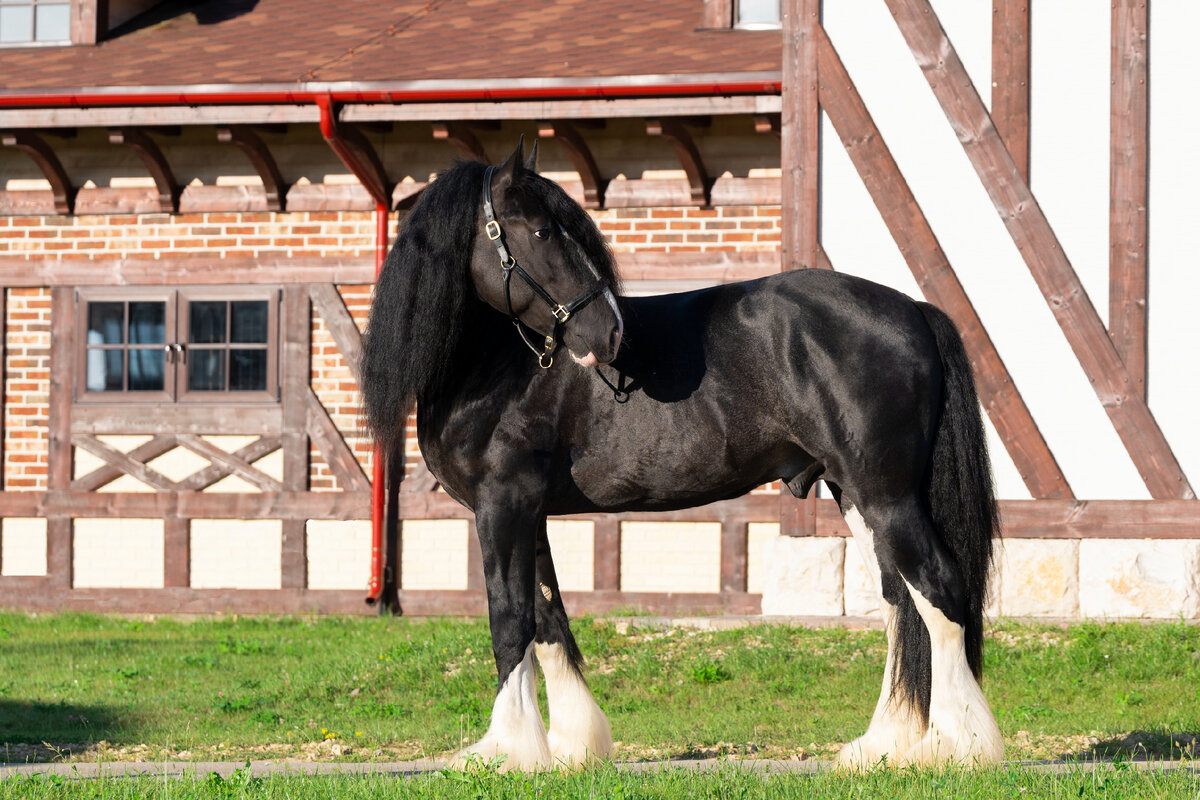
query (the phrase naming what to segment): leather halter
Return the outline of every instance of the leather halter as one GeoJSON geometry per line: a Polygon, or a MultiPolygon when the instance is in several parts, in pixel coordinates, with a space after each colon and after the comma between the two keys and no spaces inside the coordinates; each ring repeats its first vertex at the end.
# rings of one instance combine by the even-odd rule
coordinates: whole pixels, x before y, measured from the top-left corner
{"type": "Polygon", "coordinates": [[[488,165],[484,177],[483,206],[486,219],[485,233],[495,246],[499,256],[502,272],[507,312],[528,348],[537,356],[539,366],[545,370],[553,365],[553,353],[557,346],[558,329],[578,310],[586,305],[602,293],[605,288],[602,278],[596,273],[597,282],[565,304],[557,303],[545,289],[519,265],[506,246],[502,229],[495,217],[491,188],[492,178],[496,168],[488,165]],[[548,305],[555,320],[551,332],[544,336],[543,347],[540,351],[530,340],[525,331],[526,326],[513,311],[511,299],[511,276],[514,272],[526,283],[536,296],[548,305]]]}

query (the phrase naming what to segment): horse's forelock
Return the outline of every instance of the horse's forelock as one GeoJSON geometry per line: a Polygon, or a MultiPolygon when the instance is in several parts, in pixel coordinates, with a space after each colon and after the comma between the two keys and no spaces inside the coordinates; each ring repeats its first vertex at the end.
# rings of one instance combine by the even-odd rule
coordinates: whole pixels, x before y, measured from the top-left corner
{"type": "Polygon", "coordinates": [[[610,248],[591,216],[555,182],[533,172],[525,171],[510,189],[521,201],[542,205],[552,218],[556,220],[583,251],[585,255],[614,293],[620,294],[620,280],[610,248]]]}

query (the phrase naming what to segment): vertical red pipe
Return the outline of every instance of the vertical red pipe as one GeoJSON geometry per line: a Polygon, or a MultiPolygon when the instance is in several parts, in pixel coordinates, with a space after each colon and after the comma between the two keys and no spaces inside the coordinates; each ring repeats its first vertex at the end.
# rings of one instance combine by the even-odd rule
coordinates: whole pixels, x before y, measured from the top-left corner
{"type": "MultiPolygon", "coordinates": [[[[385,461],[386,455],[377,444],[373,452],[372,490],[371,497],[371,568],[366,601],[370,605],[378,602],[382,594],[383,580],[383,534],[385,514],[385,461]]],[[[387,205],[378,201],[375,208],[376,224],[376,269],[375,274],[377,282],[387,253],[389,213],[387,205]]]]}

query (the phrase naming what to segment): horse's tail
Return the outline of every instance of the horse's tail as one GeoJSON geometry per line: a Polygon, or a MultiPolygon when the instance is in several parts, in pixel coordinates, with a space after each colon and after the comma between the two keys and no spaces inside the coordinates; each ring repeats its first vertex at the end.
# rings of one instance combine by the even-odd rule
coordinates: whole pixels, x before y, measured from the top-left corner
{"type": "MultiPolygon", "coordinates": [[[[942,362],[943,382],[941,411],[932,454],[925,479],[926,495],[935,531],[957,563],[964,582],[965,642],[968,663],[977,680],[982,672],[983,610],[986,601],[994,537],[999,536],[999,516],[986,444],[986,435],[970,364],[961,339],[951,319],[939,309],[926,303],[917,303],[934,334],[942,362]]],[[[930,638],[909,594],[904,592],[898,611],[898,639],[909,647],[902,647],[896,678],[897,689],[917,703],[923,718],[927,718],[929,703],[930,638]]]]}

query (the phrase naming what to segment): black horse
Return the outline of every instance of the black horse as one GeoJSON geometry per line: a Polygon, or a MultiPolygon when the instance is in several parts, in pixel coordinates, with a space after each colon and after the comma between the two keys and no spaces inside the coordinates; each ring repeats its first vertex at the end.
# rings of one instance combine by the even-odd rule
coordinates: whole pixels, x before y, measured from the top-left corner
{"type": "Polygon", "coordinates": [[[848,764],[999,760],[1001,736],[977,682],[981,667],[982,611],[997,515],[978,401],[961,340],[946,314],[880,285],[832,271],[806,270],[681,294],[639,298],[621,297],[612,257],[593,221],[560,187],[536,173],[536,144],[527,161],[520,146],[499,168],[460,162],[429,186],[403,226],[378,282],[364,345],[362,372],[367,421],[383,452],[390,452],[415,401],[419,443],[431,471],[450,494],[476,514],[499,685],[489,730],[462,757],[506,755],[505,768],[538,769],[612,755],[610,727],[588,689],[555,576],[546,531],[547,514],[681,509],[734,497],[776,478],[801,497],[821,478],[836,498],[877,581],[890,646],[882,689],[867,734],[843,748],[838,760],[848,764]],[[545,673],[550,719],[548,735],[537,708],[533,656],[545,673]]]}

